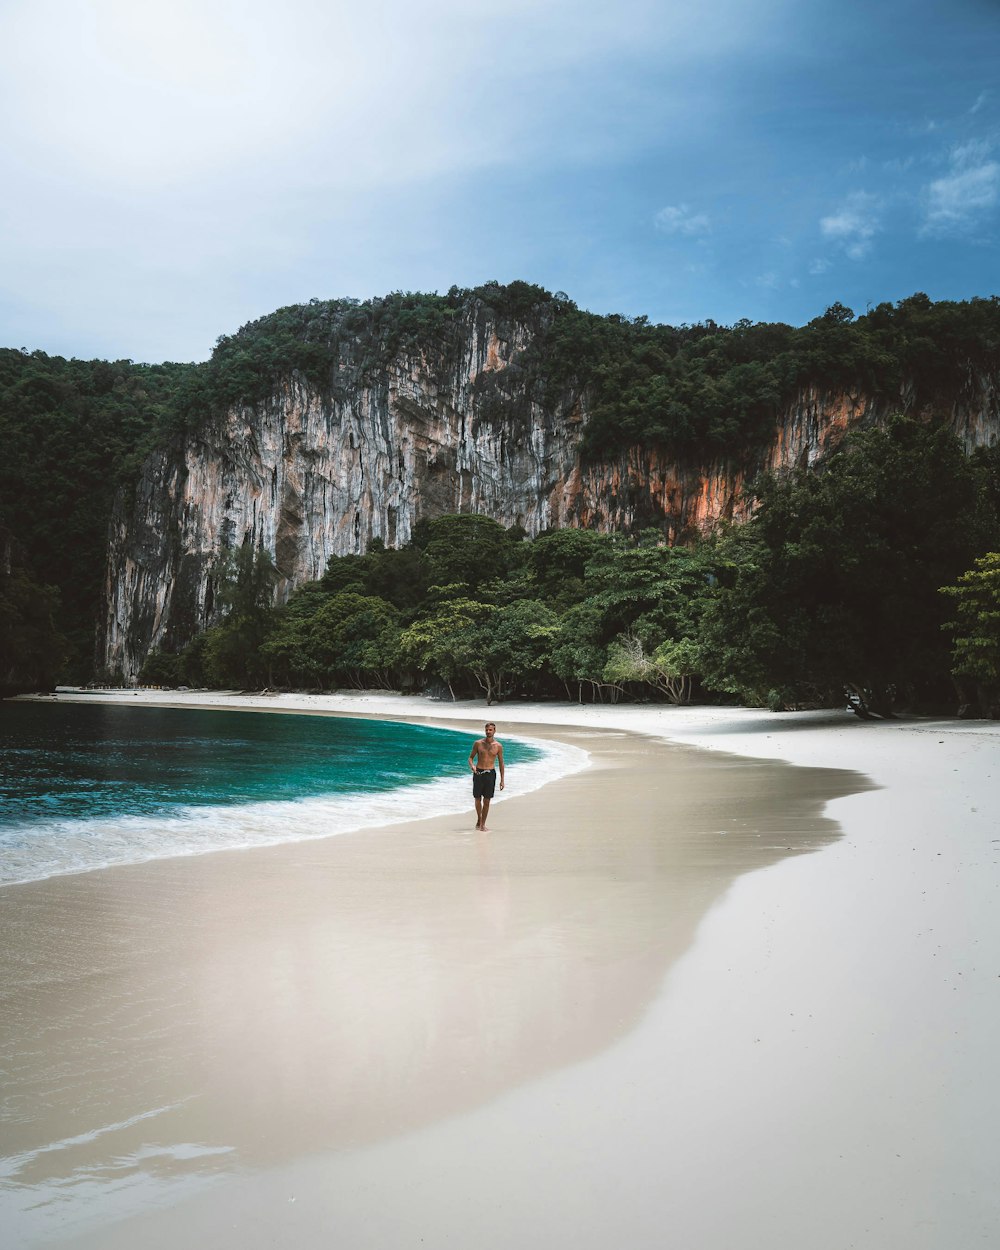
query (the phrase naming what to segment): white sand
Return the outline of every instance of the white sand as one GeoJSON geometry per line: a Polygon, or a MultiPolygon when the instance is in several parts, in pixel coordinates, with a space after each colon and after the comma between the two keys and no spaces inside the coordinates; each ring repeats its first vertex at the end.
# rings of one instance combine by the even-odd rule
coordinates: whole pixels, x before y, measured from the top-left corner
{"type": "MultiPolygon", "coordinates": [[[[119,700],[356,713],[447,721],[515,723],[625,729],[742,756],[863,772],[880,787],[833,800],[827,809],[845,835],[816,854],[787,858],[737,878],[698,923],[693,946],[682,941],[652,999],[596,1043],[471,1108],[460,1105],[375,1143],[327,1149],[309,1139],[307,1156],[225,1181],[204,1194],[67,1245],[380,1247],[676,1247],[686,1250],[846,1250],[946,1250],[1000,1244],[998,1060],[1000,1037],[1000,726],[986,722],[916,721],[864,725],[848,714],[773,715],[741,710],[450,704],[387,695],[236,697],[142,693],[108,696],[119,700]]],[[[499,806],[493,834],[497,846],[508,813],[499,806]]],[[[480,1060],[473,1048],[456,1080],[480,1060]]]]}

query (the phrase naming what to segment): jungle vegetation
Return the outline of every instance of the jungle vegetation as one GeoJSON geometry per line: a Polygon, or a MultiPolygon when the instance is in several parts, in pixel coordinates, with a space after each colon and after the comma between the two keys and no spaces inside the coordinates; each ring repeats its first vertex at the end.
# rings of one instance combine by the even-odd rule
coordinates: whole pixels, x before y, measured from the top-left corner
{"type": "Polygon", "coordinates": [[[229,616],[178,654],[153,653],[141,676],[145,682],[230,687],[429,689],[451,697],[691,700],[718,697],[780,709],[851,705],[861,716],[887,716],[898,710],[955,710],[953,675],[974,677],[986,707],[1000,688],[1000,582],[997,571],[1000,525],[995,486],[1000,457],[995,451],[968,458],[947,428],[897,416],[886,428],[861,430],[850,436],[821,473],[798,471],[758,481],[754,518],[691,547],[668,547],[655,529],[630,537],[569,528],[528,538],[477,515],[446,516],[421,524],[411,544],[394,551],[375,541],[365,555],[333,558],[321,580],[303,586],[280,608],[269,607],[271,566],[266,554],[244,548],[231,563],[229,616]]]}
{"type": "MultiPolygon", "coordinates": [[[[145,458],[157,447],[173,452],[232,404],[269,404],[282,386],[299,378],[330,398],[341,397],[400,353],[436,359],[444,379],[459,358],[470,320],[487,317],[523,331],[527,345],[509,369],[484,379],[475,400],[479,421],[582,403],[589,417],[583,433],[583,453],[599,462],[632,447],[660,448],[693,467],[712,459],[745,465],[769,439],[779,410],[804,386],[861,391],[888,405],[945,414],[980,372],[998,370],[1000,299],[934,303],[920,294],[855,315],[838,304],[803,327],[764,323],[656,325],[641,317],[599,316],[580,309],[565,295],[516,281],[428,294],[397,292],[380,299],[318,301],[283,308],[219,339],[210,360],[197,364],[78,361],[23,350],[0,349],[0,526],[17,549],[17,588],[9,570],[0,579],[0,617],[8,622],[6,670],[28,672],[32,664],[18,665],[38,603],[45,599],[59,643],[43,678],[82,681],[91,675],[109,528],[116,499],[126,510],[145,458]]],[[[466,603],[518,611],[519,629],[550,629],[572,611],[583,643],[563,640],[555,666],[528,647],[515,667],[522,688],[530,675],[580,691],[636,687],[628,673],[647,673],[637,688],[689,693],[723,679],[710,659],[695,673],[688,652],[666,652],[642,610],[633,621],[606,615],[606,599],[593,603],[603,568],[641,566],[650,578],[680,576],[689,561],[709,563],[692,577],[700,585],[746,590],[750,549],[763,533],[754,525],[742,537],[722,536],[708,546],[663,556],[658,533],[608,537],[563,586],[541,584],[527,555],[537,544],[506,539],[512,562],[493,581],[535,588],[506,598],[488,583],[470,587],[457,568],[446,575],[425,531],[404,552],[368,552],[360,566],[328,572],[323,583],[348,576],[340,592],[385,601],[397,614],[412,680],[449,680],[438,664],[441,649],[409,633],[418,604],[459,602],[446,587],[467,585],[466,603]],[[650,571],[661,558],[666,572],[650,571]]],[[[331,681],[335,672],[287,632],[280,647],[259,652],[274,680],[331,681]]],[[[765,698],[760,676],[741,666],[724,689],[739,697],[765,698]]],[[[943,583],[957,580],[985,550],[976,536],[965,564],[938,563],[943,583]]],[[[798,481],[760,485],[760,508],[786,489],[804,500],[811,488],[798,481]]],[[[808,694],[778,674],[767,690],[779,701],[808,694]]],[[[507,689],[514,678],[493,662],[485,679],[507,689]]],[[[689,611],[699,619],[708,606],[695,594],[689,611]]],[[[378,671],[403,675],[404,667],[384,663],[378,671]]],[[[825,677],[812,685],[813,698],[830,685],[825,677]]]]}

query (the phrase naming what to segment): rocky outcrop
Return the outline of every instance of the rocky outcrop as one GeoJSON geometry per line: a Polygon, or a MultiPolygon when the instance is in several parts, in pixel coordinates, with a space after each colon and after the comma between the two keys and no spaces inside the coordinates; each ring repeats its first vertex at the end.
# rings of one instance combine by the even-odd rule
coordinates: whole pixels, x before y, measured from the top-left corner
{"type": "MultiPolygon", "coordinates": [[[[778,418],[770,445],[756,456],[709,464],[683,464],[638,448],[604,463],[590,463],[579,455],[587,395],[570,392],[537,403],[517,364],[532,337],[529,327],[495,320],[479,309],[468,311],[460,331],[438,355],[400,349],[373,367],[347,345],[341,350],[333,386],[322,394],[297,373],[278,384],[267,402],[234,406],[206,424],[197,436],[149,458],[132,497],[119,499],[112,521],[105,592],[106,624],[98,655],[99,669],[128,678],[136,674],[153,646],[179,647],[215,618],[213,564],[222,549],[249,542],[272,554],[280,576],[275,595],[283,602],[295,587],[322,574],[331,556],[363,552],[375,537],[394,547],[409,541],[416,521],[448,513],[479,512],[534,535],[547,528],[581,525],[610,530],[659,525],[672,543],[723,518],[740,518],[742,487],[760,469],[815,464],[855,424],[881,420],[888,409],[865,395],[803,390],[778,418]]],[[[993,441],[1000,433],[1000,398],[995,377],[971,375],[952,411],[953,426],[969,447],[993,441]]],[[[912,403],[903,393],[895,409],[912,403]]]]}

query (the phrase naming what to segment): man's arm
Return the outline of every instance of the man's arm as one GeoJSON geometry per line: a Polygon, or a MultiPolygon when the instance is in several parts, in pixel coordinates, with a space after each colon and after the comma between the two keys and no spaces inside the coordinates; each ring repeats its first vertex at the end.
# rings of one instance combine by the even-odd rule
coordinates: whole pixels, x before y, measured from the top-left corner
{"type": "Polygon", "coordinates": [[[476,763],[476,757],[477,759],[480,744],[480,740],[476,740],[473,745],[470,751],[468,762],[471,770],[475,773],[476,763]]]}
{"type": "Polygon", "coordinates": [[[500,788],[504,789],[504,762],[503,749],[502,745],[498,743],[498,751],[497,760],[499,768],[500,780],[500,788]]]}

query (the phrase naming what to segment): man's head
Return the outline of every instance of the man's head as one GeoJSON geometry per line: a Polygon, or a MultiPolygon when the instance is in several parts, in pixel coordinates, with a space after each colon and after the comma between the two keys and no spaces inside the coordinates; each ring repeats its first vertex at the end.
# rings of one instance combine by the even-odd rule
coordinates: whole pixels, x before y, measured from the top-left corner
{"type": "Polygon", "coordinates": [[[495,734],[496,726],[494,722],[489,722],[484,726],[485,732],[487,737],[491,737],[495,734]]]}

